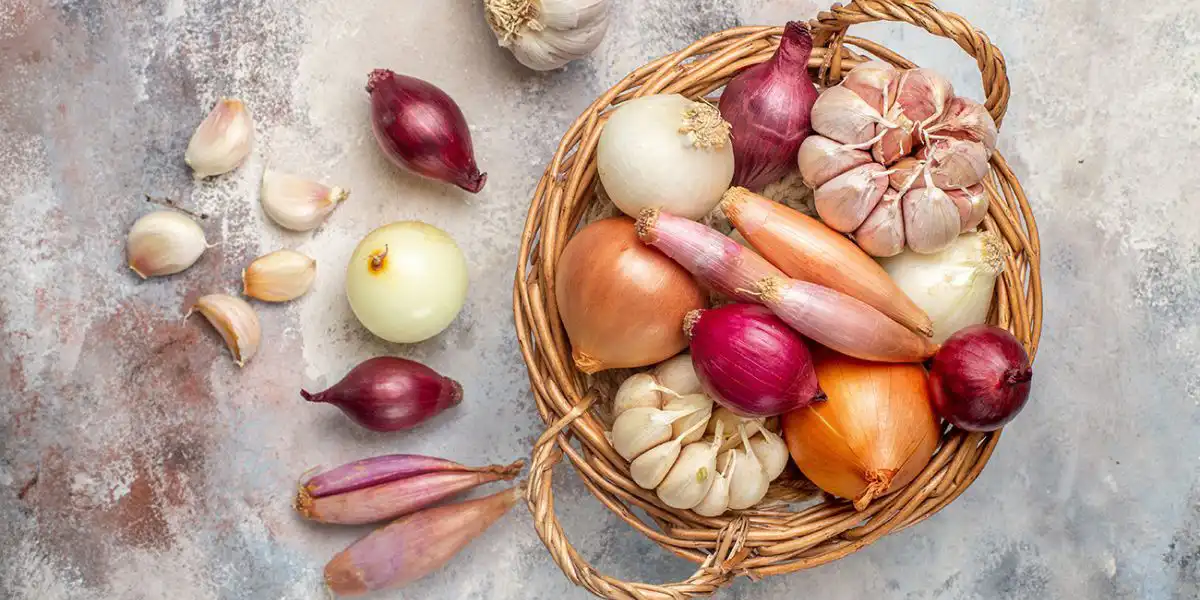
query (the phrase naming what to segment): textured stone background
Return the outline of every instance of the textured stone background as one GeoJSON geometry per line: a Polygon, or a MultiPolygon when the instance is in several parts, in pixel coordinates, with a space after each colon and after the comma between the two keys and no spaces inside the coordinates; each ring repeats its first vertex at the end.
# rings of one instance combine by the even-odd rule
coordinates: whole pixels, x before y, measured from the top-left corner
{"type": "MultiPolygon", "coordinates": [[[[0,597],[21,599],[320,598],[319,566],[363,530],[311,527],[292,517],[287,498],[301,471],[379,453],[411,450],[485,464],[522,457],[540,431],[509,317],[512,269],[528,196],[561,131],[602,90],[644,62],[725,27],[811,17],[824,4],[810,0],[616,0],[611,33],[592,58],[550,75],[527,72],[495,45],[475,1],[321,0],[3,0],[0,7],[0,340],[0,597]],[[342,268],[357,239],[379,224],[405,218],[425,219],[448,230],[467,250],[473,282],[467,309],[445,335],[413,347],[386,346],[357,327],[342,294],[342,268]],[[490,172],[486,190],[474,198],[387,166],[369,137],[365,73],[380,65],[435,81],[457,98],[473,125],[479,162],[490,172]],[[464,382],[467,400],[456,410],[411,433],[383,437],[357,429],[329,407],[302,406],[296,388],[328,385],[359,360],[387,352],[417,358],[464,382]],[[259,307],[267,340],[259,356],[240,372],[207,326],[181,316],[198,294],[234,289],[247,259],[285,245],[318,257],[320,272],[316,290],[292,305],[259,307]],[[180,276],[141,283],[124,267],[123,236],[133,220],[148,211],[147,192],[212,215],[203,224],[216,247],[180,276]],[[181,158],[189,133],[221,94],[245,98],[257,118],[259,142],[249,163],[231,175],[193,184],[181,158]],[[267,163],[349,186],[355,194],[312,234],[287,234],[263,221],[255,192],[267,163]]],[[[1006,52],[1014,96],[999,144],[1030,194],[1043,234],[1046,313],[1033,402],[1009,430],[986,472],[966,494],[934,519],[828,567],[753,584],[742,580],[723,597],[855,599],[1195,598],[1200,595],[1199,409],[1200,207],[1193,195],[1200,186],[1200,2],[945,1],[943,7],[965,14],[1006,52]]],[[[388,598],[584,598],[553,565],[520,507],[439,573],[388,598]]],[[[666,581],[691,572],[601,508],[572,476],[558,477],[559,515],[585,557],[601,569],[631,579],[666,581]]],[[[909,27],[870,26],[857,30],[953,76],[956,86],[979,96],[974,66],[955,47],[909,27]]]]}

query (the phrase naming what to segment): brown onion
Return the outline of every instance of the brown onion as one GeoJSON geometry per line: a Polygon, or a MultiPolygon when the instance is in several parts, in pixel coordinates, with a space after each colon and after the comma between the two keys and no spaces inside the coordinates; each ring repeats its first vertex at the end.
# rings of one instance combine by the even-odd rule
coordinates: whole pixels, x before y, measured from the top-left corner
{"type": "Polygon", "coordinates": [[[783,416],[783,432],[793,459],[805,476],[825,492],[853,501],[856,510],[865,510],[871,501],[910,483],[929,462],[939,440],[939,426],[931,406],[925,369],[917,364],[889,364],[868,362],[814,347],[815,365],[818,381],[828,400],[789,412],[783,416]]]}
{"type": "Polygon", "coordinates": [[[674,356],[688,345],[683,330],[684,317],[689,311],[705,307],[706,294],[686,270],[658,251],[637,241],[633,219],[615,217],[588,224],[572,238],[559,258],[555,286],[558,310],[571,342],[576,367],[588,374],[612,368],[626,368],[650,365],[674,356]]]}

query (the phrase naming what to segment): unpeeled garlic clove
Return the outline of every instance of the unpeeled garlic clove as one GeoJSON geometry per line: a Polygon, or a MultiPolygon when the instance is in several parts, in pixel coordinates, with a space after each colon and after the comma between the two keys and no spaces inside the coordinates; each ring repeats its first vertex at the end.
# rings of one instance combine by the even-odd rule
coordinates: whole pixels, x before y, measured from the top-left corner
{"type": "Polygon", "coordinates": [[[750,439],[750,444],[755,454],[759,459],[769,481],[773,481],[779,477],[786,467],[789,456],[789,451],[785,442],[780,436],[764,428],[760,430],[759,435],[750,439]]]}
{"type": "Polygon", "coordinates": [[[715,478],[717,453],[723,431],[722,426],[718,424],[716,434],[711,442],[707,440],[690,443],[682,449],[679,456],[656,490],[658,498],[668,506],[678,509],[690,509],[698,505],[708,493],[715,478]]]}
{"type": "Polygon", "coordinates": [[[679,419],[691,414],[692,410],[680,411],[665,411],[650,407],[637,407],[625,411],[614,421],[611,434],[614,449],[626,460],[632,460],[651,448],[669,440],[672,434],[672,424],[679,419]]]}
{"type": "Polygon", "coordinates": [[[656,377],[649,373],[637,373],[626,379],[619,387],[614,397],[612,414],[615,419],[629,409],[639,407],[662,408],[664,394],[669,393],[673,395],[675,393],[660,385],[656,377]]]}
{"type": "Polygon", "coordinates": [[[920,254],[929,254],[937,252],[948,246],[958,235],[961,229],[961,222],[958,209],[952,199],[940,188],[929,186],[911,190],[904,194],[901,203],[906,241],[909,248],[920,254]]]}
{"type": "Polygon", "coordinates": [[[735,452],[731,450],[721,457],[726,460],[723,470],[717,471],[710,489],[701,502],[691,509],[696,513],[708,517],[716,517],[725,513],[729,509],[730,480],[732,473],[736,468],[735,452]]]}
{"type": "Polygon", "coordinates": [[[653,373],[655,377],[662,386],[671,390],[679,395],[687,395],[701,392],[701,385],[693,367],[690,353],[682,353],[663,362],[654,368],[653,373]]]}
{"type": "Polygon", "coordinates": [[[876,206],[888,187],[888,175],[879,163],[868,163],[849,170],[820,186],[814,193],[814,200],[818,213],[828,226],[840,232],[851,232],[858,228],[876,206]]]}
{"type": "Polygon", "coordinates": [[[946,189],[972,186],[980,182],[987,173],[989,156],[986,147],[980,142],[951,138],[938,138],[933,140],[922,151],[922,157],[929,161],[933,185],[946,189]]]}
{"type": "Polygon", "coordinates": [[[809,135],[802,143],[798,153],[798,164],[802,179],[807,186],[815,189],[837,176],[851,169],[871,162],[871,155],[865,151],[851,148],[826,137],[818,135],[809,135]]]}
{"type": "Polygon", "coordinates": [[[904,249],[905,239],[903,217],[901,213],[900,196],[899,191],[889,188],[879,203],[863,223],[854,233],[854,241],[868,254],[874,257],[888,257],[897,255],[904,249]]]}
{"type": "Polygon", "coordinates": [[[140,217],[132,226],[127,237],[127,255],[129,267],[142,278],[167,275],[181,272],[195,263],[207,247],[204,231],[193,219],[177,211],[161,210],[140,217]]]}
{"type": "Polygon", "coordinates": [[[960,232],[964,233],[975,229],[985,218],[989,208],[989,198],[982,183],[971,187],[945,191],[958,208],[960,217],[960,232]]]}
{"type": "Polygon", "coordinates": [[[658,445],[646,451],[632,461],[630,465],[630,473],[633,480],[641,487],[645,489],[654,489],[659,485],[679,456],[685,439],[694,432],[703,433],[703,423],[695,423],[692,427],[682,432],[673,439],[658,445]]]}
{"type": "Polygon", "coordinates": [[[263,175],[260,198],[265,214],[279,225],[287,229],[297,231],[307,231],[319,226],[338,204],[348,198],[350,191],[337,187],[331,187],[299,176],[267,169],[263,175]]]}
{"type": "Polygon", "coordinates": [[[195,311],[204,316],[222,337],[240,368],[255,355],[259,347],[261,336],[261,327],[256,314],[251,306],[242,299],[224,294],[211,294],[199,298],[188,313],[195,311]]]}
{"type": "Polygon", "coordinates": [[[688,415],[676,421],[672,424],[673,435],[679,436],[684,434],[683,443],[685,444],[697,441],[703,436],[705,426],[708,422],[713,410],[713,402],[706,394],[691,394],[671,399],[664,405],[663,410],[668,411],[694,411],[688,415]],[[684,433],[691,430],[690,434],[684,433]]]}
{"type": "Polygon", "coordinates": [[[221,98],[196,129],[185,152],[184,160],[193,171],[194,176],[198,179],[223,174],[233,170],[244,161],[252,149],[254,137],[254,126],[252,118],[244,103],[240,100],[231,98],[221,98]]]}
{"type": "Polygon", "coordinates": [[[738,464],[731,476],[730,487],[729,508],[737,510],[749,508],[756,504],[764,498],[769,488],[769,480],[766,472],[753,447],[748,438],[745,427],[740,427],[739,431],[743,444],[742,449],[734,450],[737,455],[730,460],[736,460],[738,464]]]}
{"type": "Polygon", "coordinates": [[[302,296],[309,290],[315,278],[317,261],[301,253],[285,249],[276,251],[255,259],[242,273],[244,295],[267,302],[285,302],[302,296]]]}

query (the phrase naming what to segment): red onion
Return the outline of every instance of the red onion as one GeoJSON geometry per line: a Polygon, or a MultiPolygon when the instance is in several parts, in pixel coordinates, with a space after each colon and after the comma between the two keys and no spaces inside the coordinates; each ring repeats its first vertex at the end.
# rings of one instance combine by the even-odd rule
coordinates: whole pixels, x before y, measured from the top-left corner
{"type": "Polygon", "coordinates": [[[468,126],[459,106],[441,89],[420,79],[396,74],[390,70],[376,69],[370,74],[366,88],[371,97],[373,131],[380,147],[393,163],[427,177],[454,184],[471,193],[480,192],[486,181],[486,173],[480,173],[476,164],[468,126]]]}
{"type": "Polygon", "coordinates": [[[374,431],[386,432],[412,428],[462,400],[462,388],[458,382],[440,375],[432,369],[417,362],[397,357],[376,357],[365,361],[354,368],[340,381],[324,391],[314,394],[301,389],[301,396],[308,401],[333,404],[358,424],[374,431]]]}
{"type": "Polygon", "coordinates": [[[939,415],[957,427],[971,431],[993,431],[999,429],[1014,418],[1026,404],[1031,386],[1032,371],[1027,352],[1018,340],[1006,330],[986,325],[974,325],[962,329],[947,339],[933,359],[929,380],[932,404],[939,415]]]}
{"type": "Polygon", "coordinates": [[[808,73],[808,65],[813,43],[810,31],[805,24],[790,21],[785,27],[778,49],[771,59],[744,71],[728,83],[720,98],[719,109],[723,118],[731,124],[731,134],[735,160],[735,172],[732,185],[745,187],[756,191],[782,177],[795,168],[799,146],[811,132],[810,112],[819,94],[808,73]]]}
{"type": "Polygon", "coordinates": [[[716,402],[740,415],[752,417],[768,417],[805,407],[825,397],[819,388],[811,356],[802,337],[765,307],[751,304],[731,304],[712,309],[692,311],[685,321],[685,328],[691,340],[691,351],[693,366],[704,390],[716,402]]]}

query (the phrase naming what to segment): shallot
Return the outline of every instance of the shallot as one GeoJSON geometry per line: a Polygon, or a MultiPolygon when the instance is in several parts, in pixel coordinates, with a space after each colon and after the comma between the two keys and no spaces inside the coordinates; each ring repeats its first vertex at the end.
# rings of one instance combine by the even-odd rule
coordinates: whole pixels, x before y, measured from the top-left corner
{"type": "Polygon", "coordinates": [[[993,431],[999,429],[1012,420],[1024,407],[1028,399],[1033,374],[1028,354],[1019,341],[1009,331],[993,326],[975,325],[960,330],[949,338],[933,359],[929,383],[934,408],[938,414],[957,427],[971,431],[993,431]]]}
{"type": "Polygon", "coordinates": [[[300,393],[306,401],[332,404],[361,426],[374,431],[387,432],[412,428],[461,401],[462,389],[459,383],[420,363],[397,357],[383,356],[366,360],[354,368],[340,381],[324,391],[315,394],[302,389],[300,393]]]}

